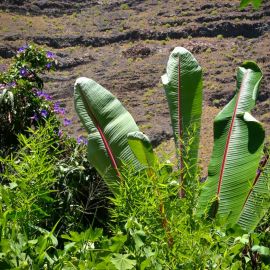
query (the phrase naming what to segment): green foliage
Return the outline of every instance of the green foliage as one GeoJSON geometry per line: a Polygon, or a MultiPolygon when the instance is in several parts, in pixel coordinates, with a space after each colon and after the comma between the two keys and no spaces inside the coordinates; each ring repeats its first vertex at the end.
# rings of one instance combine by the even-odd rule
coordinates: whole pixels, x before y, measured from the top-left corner
{"type": "MultiPolygon", "coordinates": [[[[246,225],[241,228],[236,224],[242,212],[243,219],[249,219],[253,230],[268,208],[266,201],[260,200],[263,211],[254,219],[255,212],[248,211],[256,205],[248,202],[256,191],[256,199],[261,195],[263,188],[258,188],[262,182],[264,187],[268,188],[267,183],[261,180],[254,182],[259,161],[263,153],[264,131],[260,123],[248,113],[255,105],[262,73],[254,62],[245,62],[239,69],[237,76],[237,88],[235,97],[217,116],[215,122],[215,146],[209,169],[209,177],[199,197],[200,185],[196,168],[197,162],[202,96],[201,68],[191,54],[183,48],[176,48],[172,53],[168,63],[167,74],[162,77],[169,103],[175,140],[179,155],[180,171],[173,173],[164,165],[159,165],[148,138],[140,131],[126,132],[126,126],[119,130],[127,137],[130,148],[136,157],[144,167],[139,170],[126,162],[126,167],[120,166],[121,181],[112,201],[114,208],[110,209],[113,220],[112,231],[117,234],[126,230],[127,240],[124,247],[127,253],[117,256],[118,267],[131,267],[133,261],[145,268],[164,269],[198,269],[209,268],[233,269],[261,266],[265,263],[261,259],[268,252],[263,243],[262,248],[252,248],[261,242],[249,240],[238,243],[237,237],[245,237],[243,229],[249,229],[246,225]],[[179,185],[177,181],[179,175],[181,180],[190,179],[180,185],[182,200],[178,199],[179,185]],[[208,206],[208,216],[217,217],[214,221],[208,221],[202,217],[208,206]]],[[[75,101],[79,106],[79,114],[88,130],[98,132],[105,151],[95,151],[96,155],[103,154],[109,156],[116,151],[111,151],[109,147],[120,147],[121,140],[113,140],[110,135],[116,136],[119,126],[109,125],[110,129],[102,123],[114,123],[120,114],[109,102],[103,102],[101,93],[96,102],[94,97],[100,87],[91,80],[79,79],[81,88],[85,92],[78,95],[78,82],[75,86],[75,101]],[[90,93],[95,90],[95,95],[90,93]]],[[[116,99],[102,90],[111,102],[116,99]]],[[[111,166],[109,162],[97,166],[111,166]]],[[[113,161],[118,157],[114,153],[113,161]]],[[[121,107],[118,102],[117,107],[121,107]]]]}
{"type": "MultiPolygon", "coordinates": [[[[39,48],[33,45],[28,45],[20,48],[9,70],[1,74],[0,111],[0,137],[1,145],[0,154],[1,158],[0,165],[0,180],[10,183],[16,178],[23,182],[26,190],[22,192],[27,198],[29,192],[41,196],[34,188],[41,188],[42,183],[46,186],[45,190],[51,194],[46,210],[40,218],[47,228],[51,228],[61,217],[62,223],[58,230],[63,232],[73,228],[79,228],[88,223],[100,224],[102,219],[106,220],[107,197],[109,193],[103,181],[89,164],[86,157],[85,139],[80,136],[77,140],[70,138],[62,131],[57,115],[64,117],[65,110],[58,101],[53,103],[51,96],[42,91],[43,85],[41,74],[48,70],[54,69],[55,62],[53,53],[39,48]],[[49,185],[49,179],[39,178],[40,182],[31,181],[31,177],[37,177],[47,169],[47,162],[53,163],[53,170],[49,165],[47,172],[52,174],[53,186],[49,185]],[[36,162],[28,165],[29,172],[23,167],[30,162],[36,162]],[[34,187],[28,185],[28,181],[35,183],[34,187]],[[34,147],[39,147],[46,152],[39,151],[34,147]],[[31,152],[37,153],[33,156],[29,155],[31,152]],[[23,168],[26,172],[20,172],[23,168]]],[[[68,119],[64,118],[64,124],[69,124],[68,119]]],[[[29,212],[33,207],[29,203],[29,212]]],[[[36,212],[43,210],[39,208],[36,212]]]]}
{"type": "Polygon", "coordinates": [[[198,176],[192,187],[186,189],[186,197],[179,200],[178,193],[177,175],[167,174],[161,174],[163,165],[157,164],[151,175],[146,172],[135,173],[132,169],[125,171],[125,181],[119,192],[112,200],[115,207],[111,209],[113,221],[112,231],[116,233],[120,231],[127,233],[127,238],[124,248],[127,254],[133,255],[128,258],[135,260],[142,269],[248,269],[255,266],[266,270],[270,255],[263,255],[263,251],[267,254],[269,242],[262,242],[268,238],[259,233],[245,234],[243,230],[238,226],[222,228],[218,222],[209,222],[197,217],[194,210],[197,203],[197,197],[193,194],[198,194],[201,187],[198,176]],[[261,256],[255,251],[258,244],[262,250],[261,256]],[[160,211],[161,202],[164,206],[164,212],[160,211]],[[165,217],[167,223],[164,227],[165,217]]]}
{"type": "Polygon", "coordinates": [[[58,144],[61,151],[58,157],[57,167],[55,172],[57,180],[53,188],[58,191],[52,195],[54,195],[55,202],[52,207],[54,209],[54,213],[50,218],[50,225],[55,224],[61,217],[61,227],[60,232],[67,232],[71,230],[81,230],[85,229],[85,226],[105,226],[108,218],[108,212],[109,202],[108,198],[111,194],[102,178],[98,174],[94,168],[90,165],[87,159],[87,148],[85,144],[78,144],[74,139],[63,136],[58,144]]]}
{"type": "Polygon", "coordinates": [[[61,233],[71,229],[77,229],[81,228],[86,224],[93,223],[100,225],[102,222],[94,219],[97,218],[106,220],[106,208],[108,204],[106,197],[110,194],[103,182],[86,160],[86,147],[83,145],[78,145],[74,139],[70,139],[66,137],[59,138],[56,132],[57,128],[48,120],[45,126],[35,130],[28,129],[28,137],[22,134],[19,135],[19,147],[17,152],[4,158],[0,158],[1,170],[0,178],[2,184],[0,188],[2,196],[2,209],[20,221],[20,224],[24,224],[29,228],[29,222],[42,227],[50,228],[60,219],[62,220],[58,229],[61,233]]]}
{"type": "Polygon", "coordinates": [[[144,134],[141,132],[137,131],[135,132],[131,132],[127,134],[128,143],[134,154],[141,164],[147,167],[151,167],[155,165],[157,158],[154,153],[151,143],[148,137],[144,134]]]}
{"type": "Polygon", "coordinates": [[[19,49],[12,65],[8,71],[0,74],[0,116],[1,120],[0,131],[0,141],[1,147],[0,154],[8,150],[11,146],[16,147],[17,143],[17,133],[27,133],[27,128],[32,126],[36,127],[41,124],[52,114],[53,110],[49,101],[50,97],[42,93],[43,83],[40,74],[46,71],[53,69],[55,62],[53,58],[53,54],[38,48],[33,45],[29,45],[19,49]]]}
{"type": "Polygon", "coordinates": [[[56,113],[64,114],[64,108],[57,102],[53,104],[51,97],[42,91],[43,81],[37,74],[53,67],[54,61],[52,52],[46,52],[30,44],[19,49],[15,62],[9,70],[1,75],[1,90],[0,94],[1,110],[0,127],[1,131],[0,172],[0,199],[1,203],[0,214],[0,269],[46,269],[59,261],[57,256],[56,247],[64,245],[64,240],[57,235],[72,230],[84,230],[90,225],[102,225],[106,222],[109,191],[103,181],[87,161],[85,139],[79,137],[77,141],[66,135],[61,129],[60,123],[56,117],[56,113]],[[15,123],[21,121],[20,126],[15,123]],[[21,115],[20,109],[24,111],[21,115]]]}
{"type": "Polygon", "coordinates": [[[248,231],[254,230],[259,222],[265,214],[269,211],[270,205],[269,189],[270,187],[270,164],[269,153],[266,152],[264,159],[261,160],[261,165],[257,171],[257,173],[251,188],[247,197],[246,198],[244,207],[242,209],[241,214],[239,218],[238,223],[239,224],[248,231]]]}
{"type": "Polygon", "coordinates": [[[56,180],[54,172],[56,160],[54,158],[59,153],[56,147],[57,141],[57,135],[54,134],[53,125],[48,128],[43,128],[41,127],[35,131],[29,129],[28,133],[32,134],[29,138],[22,134],[17,137],[20,145],[20,150],[5,158],[0,158],[0,163],[4,171],[0,174],[1,184],[0,188],[2,211],[7,214],[6,221],[11,220],[15,221],[22,226],[25,226],[26,231],[29,229],[31,224],[39,224],[42,220],[48,216],[46,204],[52,200],[50,196],[52,186],[56,180]]]}
{"type": "Polygon", "coordinates": [[[258,9],[261,5],[263,1],[264,0],[241,0],[240,7],[242,9],[249,5],[251,3],[255,9],[258,9]]]}
{"type": "Polygon", "coordinates": [[[136,264],[136,260],[132,260],[128,258],[129,256],[129,254],[116,254],[111,260],[111,261],[115,266],[117,270],[123,270],[134,269],[134,267],[136,264]]]}
{"type": "Polygon", "coordinates": [[[178,195],[177,176],[170,175],[168,179],[167,174],[161,175],[163,165],[161,164],[156,167],[152,176],[142,172],[138,174],[131,170],[125,172],[125,186],[121,186],[120,192],[112,199],[115,204],[112,213],[114,221],[111,227],[112,237],[106,237],[101,229],[89,228],[84,231],[70,231],[65,234],[57,236],[57,227],[61,224],[61,220],[49,231],[36,226],[32,226],[35,231],[30,235],[23,231],[20,224],[13,222],[5,222],[5,215],[1,216],[0,223],[1,227],[0,252],[1,252],[0,265],[1,269],[44,269],[149,269],[248,269],[252,267],[260,267],[265,270],[269,261],[269,239],[260,233],[255,233],[247,235],[238,227],[230,228],[226,230],[220,230],[219,224],[207,223],[194,215],[192,208],[197,204],[192,193],[197,193],[200,186],[199,182],[186,192],[187,196],[179,201],[178,195]],[[166,230],[161,222],[165,218],[159,210],[161,199],[165,206],[168,225],[166,230]]]}
{"type": "MultiPolygon", "coordinates": [[[[0,160],[2,172],[0,176],[1,181],[0,190],[1,209],[0,214],[0,251],[1,255],[0,262],[0,269],[9,269],[15,267],[19,269],[27,269],[31,266],[34,270],[43,267],[56,267],[52,269],[63,269],[59,266],[78,255],[70,249],[71,254],[67,252],[63,254],[64,250],[55,250],[63,245],[67,237],[59,238],[60,234],[87,228],[89,224],[99,225],[106,221],[106,207],[108,203],[106,198],[109,194],[104,184],[93,169],[86,162],[86,145],[76,145],[76,141],[67,137],[59,137],[55,131],[57,127],[48,119],[45,125],[34,130],[28,128],[28,137],[20,133],[18,151],[0,160]]],[[[86,233],[81,236],[81,241],[76,244],[80,250],[78,260],[82,260],[81,251],[85,252],[84,256],[87,260],[86,250],[81,247],[87,244],[90,236],[86,233]]],[[[75,241],[75,238],[69,240],[75,241]]]]}

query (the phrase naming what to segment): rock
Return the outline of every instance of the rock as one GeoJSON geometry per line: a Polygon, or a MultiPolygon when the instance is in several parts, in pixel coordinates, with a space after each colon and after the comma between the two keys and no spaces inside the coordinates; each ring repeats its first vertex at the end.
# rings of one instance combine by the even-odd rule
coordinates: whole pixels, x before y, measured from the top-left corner
{"type": "Polygon", "coordinates": [[[172,132],[170,133],[166,131],[162,130],[161,132],[157,132],[157,133],[150,136],[150,139],[153,147],[155,147],[159,145],[164,141],[168,140],[173,137],[172,132]]]}
{"type": "Polygon", "coordinates": [[[9,46],[5,45],[0,45],[0,57],[5,58],[10,58],[16,55],[16,50],[15,50],[9,46]]]}
{"type": "Polygon", "coordinates": [[[141,44],[138,44],[128,49],[123,52],[123,55],[128,58],[144,58],[150,55],[151,54],[153,54],[155,50],[141,44]]]}
{"type": "Polygon", "coordinates": [[[59,70],[63,70],[68,69],[81,65],[88,63],[91,61],[95,60],[94,59],[93,57],[87,54],[88,55],[85,55],[81,58],[70,58],[65,55],[66,54],[60,54],[63,56],[61,57],[58,53],[56,59],[58,63],[57,65],[57,69],[59,70]]]}

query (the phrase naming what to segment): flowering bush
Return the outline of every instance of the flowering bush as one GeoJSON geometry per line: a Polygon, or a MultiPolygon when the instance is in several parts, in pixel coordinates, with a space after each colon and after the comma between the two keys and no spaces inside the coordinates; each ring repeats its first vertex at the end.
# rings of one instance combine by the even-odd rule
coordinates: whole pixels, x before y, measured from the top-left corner
{"type": "Polygon", "coordinates": [[[86,154],[87,139],[83,136],[78,136],[77,141],[62,130],[62,126],[68,126],[73,123],[66,115],[66,111],[63,105],[58,101],[54,102],[49,94],[43,91],[43,83],[42,74],[54,70],[56,66],[55,56],[52,52],[44,50],[33,45],[27,45],[19,49],[12,65],[6,72],[0,75],[0,190],[0,204],[5,206],[5,202],[1,201],[2,191],[7,189],[9,193],[7,198],[17,198],[9,211],[20,213],[21,218],[17,217],[17,222],[26,226],[25,231],[29,226],[25,222],[25,218],[46,229],[51,227],[61,219],[62,223],[60,231],[64,232],[71,228],[78,228],[93,221],[97,215],[104,216],[106,211],[103,206],[108,190],[100,177],[87,161],[86,154]],[[19,195],[29,192],[36,196],[27,195],[19,200],[19,195]],[[34,198],[34,204],[29,204],[29,197],[34,198]],[[16,183],[16,188],[8,188],[16,183]],[[18,208],[19,202],[22,207],[20,211],[18,208]],[[37,204],[40,210],[36,211],[37,204]]]}
{"type": "Polygon", "coordinates": [[[54,111],[51,100],[51,97],[43,92],[43,81],[40,76],[41,74],[54,69],[56,64],[53,52],[46,52],[42,49],[38,48],[33,45],[27,45],[19,48],[13,64],[8,71],[0,75],[0,117],[1,121],[0,130],[0,138],[1,148],[4,153],[11,147],[16,147],[17,143],[17,134],[22,133],[27,134],[27,127],[36,127],[39,125],[43,125],[45,121],[54,111]]]}

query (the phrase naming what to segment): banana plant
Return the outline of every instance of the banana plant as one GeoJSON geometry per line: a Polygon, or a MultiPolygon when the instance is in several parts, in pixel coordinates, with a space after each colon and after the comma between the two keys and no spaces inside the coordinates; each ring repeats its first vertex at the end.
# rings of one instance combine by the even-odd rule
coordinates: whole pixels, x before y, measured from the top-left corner
{"type": "Polygon", "coordinates": [[[263,148],[265,133],[261,123],[256,120],[250,113],[251,109],[255,106],[262,74],[258,66],[252,62],[246,62],[238,69],[237,78],[237,85],[234,97],[215,118],[214,123],[214,144],[213,151],[208,170],[208,177],[202,190],[198,204],[198,213],[202,214],[206,212],[209,217],[213,218],[217,215],[226,220],[226,224],[233,224],[237,223],[244,207],[248,207],[247,199],[251,189],[256,189],[253,185],[260,160],[263,154],[263,148]]]}
{"type": "Polygon", "coordinates": [[[176,47],[170,55],[167,65],[166,73],[161,78],[165,91],[169,107],[174,139],[176,147],[176,152],[178,159],[178,167],[180,171],[180,183],[182,186],[180,193],[180,197],[184,197],[184,188],[190,181],[194,181],[197,171],[199,142],[201,121],[202,105],[202,70],[197,61],[189,51],[182,47],[176,47]]]}
{"type": "MultiPolygon", "coordinates": [[[[254,62],[246,62],[238,68],[235,96],[216,117],[214,123],[214,147],[208,170],[208,177],[202,189],[198,202],[197,215],[206,215],[212,218],[218,216],[226,220],[226,224],[238,224],[246,230],[254,229],[269,207],[269,188],[270,184],[269,175],[269,156],[265,157],[259,170],[256,174],[260,160],[263,155],[263,148],[265,133],[261,123],[256,120],[250,113],[255,106],[262,77],[262,72],[254,62]]],[[[123,165],[130,165],[136,170],[147,169],[151,175],[151,167],[155,167],[157,159],[153,151],[149,138],[140,131],[134,120],[118,100],[111,93],[91,79],[79,78],[75,84],[75,108],[81,120],[89,134],[88,153],[88,159],[97,170],[107,183],[113,192],[117,192],[119,183],[123,180],[121,169],[123,165]]],[[[198,63],[189,51],[181,47],[176,47],[169,57],[166,74],[162,76],[162,82],[164,86],[169,106],[174,137],[179,163],[181,188],[179,196],[184,197],[184,189],[196,176],[202,106],[202,70],[198,63]]]]}

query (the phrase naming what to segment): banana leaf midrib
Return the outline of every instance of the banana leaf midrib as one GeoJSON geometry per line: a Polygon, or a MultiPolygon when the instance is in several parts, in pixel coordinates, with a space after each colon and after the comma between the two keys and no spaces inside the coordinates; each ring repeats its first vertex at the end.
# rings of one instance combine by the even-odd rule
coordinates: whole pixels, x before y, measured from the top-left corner
{"type": "Polygon", "coordinates": [[[179,144],[179,153],[180,151],[179,164],[178,164],[180,171],[180,183],[183,182],[183,159],[182,155],[183,151],[182,138],[183,133],[182,130],[182,116],[181,97],[181,55],[179,55],[178,70],[178,120],[179,136],[178,140],[179,144]]]}
{"type": "Polygon", "coordinates": [[[245,81],[247,80],[247,77],[249,73],[249,70],[247,70],[247,71],[244,75],[241,85],[236,102],[229,130],[225,146],[225,148],[222,163],[219,176],[219,179],[217,191],[217,197],[219,198],[221,191],[222,182],[226,164],[229,148],[230,143],[234,125],[237,114],[237,112],[238,106],[242,91],[243,91],[245,81]]]}
{"type": "Polygon", "coordinates": [[[83,91],[79,88],[79,91],[80,93],[84,104],[87,109],[87,112],[94,123],[99,133],[104,144],[106,150],[110,159],[112,166],[116,172],[117,175],[120,179],[121,174],[120,174],[116,161],[114,157],[113,152],[108,141],[107,140],[105,135],[98,121],[93,113],[91,108],[85,98],[83,91]]]}

